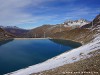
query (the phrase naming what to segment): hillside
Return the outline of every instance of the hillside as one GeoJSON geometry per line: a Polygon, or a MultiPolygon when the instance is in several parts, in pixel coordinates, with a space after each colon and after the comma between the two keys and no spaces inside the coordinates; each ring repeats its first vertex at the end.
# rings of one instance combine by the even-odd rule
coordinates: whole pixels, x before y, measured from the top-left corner
{"type": "Polygon", "coordinates": [[[1,28],[0,29],[0,41],[11,38],[14,38],[15,36],[7,32],[1,28]]]}
{"type": "Polygon", "coordinates": [[[92,37],[96,32],[96,30],[91,31],[90,29],[82,28],[83,29],[79,28],[75,28],[75,29],[69,31],[59,32],[54,34],[49,37],[51,37],[57,39],[55,38],[64,39],[71,40],[79,42],[84,44],[89,42],[89,41],[93,39],[93,37],[92,37]]]}
{"type": "Polygon", "coordinates": [[[50,37],[50,35],[54,35],[56,33],[66,31],[72,30],[72,29],[81,27],[82,26],[89,23],[89,21],[83,19],[79,19],[81,20],[69,21],[70,20],[63,22],[65,23],[53,25],[50,25],[46,24],[48,25],[43,25],[39,27],[35,28],[31,30],[26,34],[23,36],[26,37],[39,38],[43,38],[45,34],[45,37],[50,37]]]}
{"type": "Polygon", "coordinates": [[[7,32],[14,35],[18,37],[25,33],[26,33],[30,30],[24,30],[26,29],[19,28],[15,26],[6,26],[8,27],[1,26],[2,28],[3,29],[7,32]]]}
{"type": "Polygon", "coordinates": [[[24,33],[24,37],[35,38],[40,38],[44,37],[44,33],[51,27],[54,27],[50,25],[44,25],[39,27],[38,27],[31,30],[25,34],[24,33]]]}
{"type": "Polygon", "coordinates": [[[52,34],[54,35],[49,36],[49,37],[63,39],[67,39],[80,42],[84,44],[85,43],[87,43],[95,37],[92,36],[98,33],[98,28],[100,24],[100,15],[96,16],[96,18],[92,21],[94,22],[90,22],[90,23],[78,28],[73,29],[68,31],[65,31],[52,34]]]}
{"type": "MultiPolygon", "coordinates": [[[[46,36],[44,37],[49,37],[47,36],[54,34],[52,33],[60,32],[60,25],[45,25],[38,27],[29,31],[28,33],[24,35],[25,37],[38,38],[43,38],[45,34],[46,36]]],[[[67,28],[66,29],[63,25],[62,27],[61,25],[62,29],[61,31],[69,30],[71,27],[67,28]]]]}
{"type": "MultiPolygon", "coordinates": [[[[24,69],[18,70],[18,71],[7,74],[8,75],[31,75],[29,74],[36,75],[55,75],[53,74],[57,75],[71,75],[69,74],[62,74],[63,72],[64,70],[64,72],[68,71],[75,72],[79,71],[84,72],[82,71],[87,72],[93,71],[94,73],[95,71],[98,72],[98,74],[95,75],[99,75],[99,70],[98,70],[100,67],[97,65],[99,65],[100,51],[99,53],[100,47],[100,15],[98,15],[93,21],[95,20],[94,24],[92,25],[91,26],[92,22],[89,24],[87,24],[84,28],[82,27],[73,29],[68,31],[64,31],[56,33],[55,33],[50,37],[55,38],[68,39],[78,41],[83,43],[83,46],[80,47],[72,50],[68,52],[66,52],[60,55],[46,61],[42,63],[35,65],[29,67],[24,69]],[[94,66],[94,65],[97,67],[96,69],[94,66]],[[60,72],[61,74],[59,74],[60,72]],[[92,64],[89,64],[90,63],[92,64]],[[49,71],[46,71],[47,70],[49,71]]],[[[88,75],[90,74],[85,74],[88,75]]],[[[78,75],[80,75],[79,73],[78,75]]]]}

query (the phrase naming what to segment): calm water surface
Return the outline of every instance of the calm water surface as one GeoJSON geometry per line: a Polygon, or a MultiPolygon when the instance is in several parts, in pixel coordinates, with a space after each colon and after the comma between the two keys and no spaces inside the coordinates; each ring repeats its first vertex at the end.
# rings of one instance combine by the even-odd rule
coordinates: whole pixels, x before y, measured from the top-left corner
{"type": "Polygon", "coordinates": [[[0,43],[0,75],[4,75],[3,74],[18,70],[19,69],[21,69],[35,64],[40,63],[44,61],[60,54],[71,49],[76,48],[82,45],[80,43],[76,43],[71,41],[60,40],[56,40],[50,39],[52,40],[46,39],[39,39],[35,40],[37,39],[33,40],[34,39],[28,40],[28,39],[26,40],[13,40],[5,41],[0,43]]]}

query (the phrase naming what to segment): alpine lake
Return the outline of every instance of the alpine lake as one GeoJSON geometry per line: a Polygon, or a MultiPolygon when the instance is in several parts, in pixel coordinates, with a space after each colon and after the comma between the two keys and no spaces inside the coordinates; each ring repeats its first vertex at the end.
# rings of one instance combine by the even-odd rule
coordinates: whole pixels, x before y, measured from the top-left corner
{"type": "Polygon", "coordinates": [[[20,69],[25,68],[29,66],[37,64],[45,61],[60,54],[70,50],[78,47],[82,45],[82,44],[75,42],[67,40],[55,39],[11,39],[13,40],[8,40],[1,42],[0,43],[0,75],[1,75],[15,71],[20,69]]]}

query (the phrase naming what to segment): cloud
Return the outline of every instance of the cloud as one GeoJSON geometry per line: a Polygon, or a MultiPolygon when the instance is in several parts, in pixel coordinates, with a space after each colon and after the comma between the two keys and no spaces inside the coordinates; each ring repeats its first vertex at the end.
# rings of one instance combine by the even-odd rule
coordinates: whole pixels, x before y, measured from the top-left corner
{"type": "Polygon", "coordinates": [[[6,25],[9,24],[7,25],[12,24],[16,24],[14,23],[21,21],[19,20],[29,18],[32,16],[29,14],[25,13],[21,11],[22,8],[30,4],[32,2],[28,0],[10,0],[4,1],[6,0],[0,0],[0,24],[6,25]]]}
{"type": "Polygon", "coordinates": [[[24,9],[28,7],[28,6],[32,6],[33,8],[37,6],[42,4],[42,3],[46,1],[47,0],[5,0],[7,1],[3,0],[0,0],[0,24],[3,25],[12,25],[22,22],[27,22],[31,20],[32,21],[37,21],[34,19],[38,19],[36,18],[40,19],[41,17],[33,15],[30,13],[24,12],[24,9]]]}
{"type": "Polygon", "coordinates": [[[25,24],[32,24],[30,25],[34,24],[36,25],[41,22],[41,24],[43,24],[45,20],[45,23],[53,21],[51,22],[54,22],[54,20],[57,24],[57,21],[60,22],[63,20],[70,18],[70,19],[83,17],[84,16],[93,15],[93,16],[97,14],[99,12],[99,8],[96,8],[84,7],[84,3],[83,6],[81,4],[77,5],[73,2],[80,1],[78,0],[58,0],[60,1],[56,0],[5,0],[7,1],[3,0],[0,0],[0,24],[3,25],[16,25],[20,24],[18,25],[25,24]]]}
{"type": "Polygon", "coordinates": [[[93,20],[94,19],[96,15],[100,13],[100,8],[96,8],[84,7],[75,7],[71,9],[70,9],[68,13],[67,11],[65,15],[67,16],[64,16],[64,19],[78,19],[82,18],[90,20],[93,20]]]}

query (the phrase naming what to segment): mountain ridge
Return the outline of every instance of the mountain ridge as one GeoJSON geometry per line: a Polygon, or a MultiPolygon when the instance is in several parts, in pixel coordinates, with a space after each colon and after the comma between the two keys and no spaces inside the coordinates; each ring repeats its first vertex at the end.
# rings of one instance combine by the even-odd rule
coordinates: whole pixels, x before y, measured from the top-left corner
{"type": "Polygon", "coordinates": [[[7,32],[16,36],[17,37],[18,37],[23,34],[29,31],[30,30],[23,29],[16,26],[0,26],[0,28],[1,28],[7,32]]]}
{"type": "Polygon", "coordinates": [[[64,22],[64,23],[53,25],[46,24],[39,27],[33,29],[28,32],[29,33],[24,34],[24,37],[29,37],[34,38],[38,37],[36,38],[43,38],[44,36],[44,32],[46,36],[46,37],[50,37],[49,36],[54,34],[55,33],[61,32],[64,31],[69,31],[76,28],[79,28],[85,24],[91,23],[90,22],[84,19],[78,19],[80,20],[70,21],[65,22],[67,21],[64,22]],[[26,35],[27,36],[25,36],[25,35],[26,35]]]}

